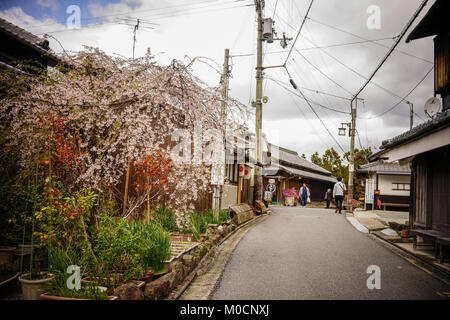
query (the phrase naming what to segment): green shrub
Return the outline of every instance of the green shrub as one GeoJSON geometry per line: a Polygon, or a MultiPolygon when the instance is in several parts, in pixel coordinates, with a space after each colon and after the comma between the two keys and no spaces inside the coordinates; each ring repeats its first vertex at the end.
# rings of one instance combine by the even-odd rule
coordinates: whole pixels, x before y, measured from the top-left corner
{"type": "Polygon", "coordinates": [[[149,225],[144,221],[134,221],[130,223],[131,233],[141,240],[136,243],[134,250],[139,264],[146,269],[150,268],[156,272],[161,271],[164,266],[164,262],[170,258],[170,233],[164,229],[164,227],[157,221],[152,221],[149,225]]]}
{"type": "Polygon", "coordinates": [[[143,270],[142,265],[138,264],[139,256],[136,250],[137,244],[141,241],[139,235],[131,231],[129,227],[129,221],[121,218],[115,219],[106,215],[102,215],[99,219],[99,228],[95,240],[94,251],[97,258],[98,262],[94,267],[94,272],[96,276],[105,277],[109,278],[109,274],[114,271],[118,271],[123,273],[125,278],[128,279],[139,277],[143,270]]]}
{"type": "Polygon", "coordinates": [[[198,213],[193,211],[188,213],[188,221],[189,225],[184,227],[182,231],[184,233],[193,233],[193,240],[197,241],[200,237],[200,234],[206,233],[208,224],[216,224],[220,225],[224,222],[228,221],[228,210],[220,210],[219,213],[218,218],[215,217],[212,209],[202,213],[198,213]]]}
{"type": "Polygon", "coordinates": [[[118,271],[122,272],[124,276],[124,280],[139,278],[146,270],[151,269],[155,271],[159,271],[164,267],[164,262],[170,258],[170,234],[159,221],[153,220],[148,224],[144,221],[134,221],[130,222],[125,219],[113,219],[109,217],[102,217],[100,220],[100,225],[94,249],[102,271],[107,275],[110,271],[118,271]]]}
{"type": "Polygon", "coordinates": [[[45,291],[49,295],[72,298],[76,298],[98,300],[107,300],[108,296],[107,293],[100,290],[95,283],[86,283],[88,284],[81,283],[80,289],[69,289],[67,286],[67,280],[72,275],[67,273],[67,268],[72,265],[76,265],[80,266],[80,255],[71,249],[69,247],[67,250],[53,246],[49,251],[49,271],[54,275],[54,279],[46,284],[45,291]]]}
{"type": "Polygon", "coordinates": [[[173,210],[169,208],[161,206],[160,205],[153,213],[153,220],[161,224],[164,229],[170,232],[178,231],[178,228],[176,222],[176,216],[173,210]]]}

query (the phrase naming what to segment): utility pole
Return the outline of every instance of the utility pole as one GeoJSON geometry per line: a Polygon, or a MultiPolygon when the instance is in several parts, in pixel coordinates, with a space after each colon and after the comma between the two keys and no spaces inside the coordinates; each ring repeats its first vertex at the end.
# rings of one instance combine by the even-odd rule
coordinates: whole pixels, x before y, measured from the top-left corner
{"type": "Polygon", "coordinates": [[[229,48],[225,49],[225,54],[224,59],[223,72],[221,77],[222,91],[222,120],[226,120],[226,107],[228,96],[229,76],[229,48]]]}
{"type": "MultiPolygon", "coordinates": [[[[225,124],[224,131],[224,147],[226,143],[226,110],[228,95],[229,77],[230,73],[229,66],[229,49],[226,47],[225,52],[223,68],[223,72],[221,76],[222,93],[221,114],[222,123],[225,124]]],[[[213,189],[213,201],[212,206],[213,212],[215,217],[218,217],[220,207],[221,185],[224,184],[214,184],[213,189]]],[[[218,170],[222,170],[222,174],[225,175],[225,166],[217,168],[218,170]]],[[[222,166],[222,163],[219,163],[218,166],[222,166]]],[[[219,174],[219,172],[216,173],[219,174]]]]}
{"type": "Polygon", "coordinates": [[[137,31],[139,27],[139,19],[137,19],[136,25],[134,27],[133,35],[134,33],[133,40],[133,56],[132,56],[134,60],[135,53],[135,49],[136,35],[137,31]]]}
{"type": "MultiPolygon", "coordinates": [[[[124,192],[123,209],[123,216],[127,215],[126,214],[126,210],[128,197],[129,179],[131,166],[131,159],[129,155],[127,158],[127,168],[126,173],[125,188],[124,192]]],[[[137,32],[139,25],[139,19],[137,19],[137,23],[134,27],[134,32],[133,30],[134,35],[133,40],[133,53],[132,57],[134,60],[135,52],[136,32],[137,32]]],[[[149,195],[147,195],[148,208],[147,217],[147,223],[149,220],[149,195]]]]}
{"type": "Polygon", "coordinates": [[[370,82],[375,75],[386,61],[395,49],[409,28],[425,6],[428,0],[423,0],[419,7],[416,11],[413,16],[409,21],[383,58],[379,63],[375,69],[362,86],[356,93],[351,101],[352,118],[352,122],[350,130],[351,137],[350,154],[349,172],[348,189],[348,202],[347,200],[349,216],[353,215],[352,201],[354,188],[353,190],[354,162],[354,138],[356,131],[356,112],[358,97],[359,95],[370,82]],[[353,106],[353,100],[356,103],[353,106]]]}
{"type": "Polygon", "coordinates": [[[348,193],[347,202],[349,215],[352,215],[353,211],[352,204],[354,189],[353,179],[354,175],[354,155],[355,141],[356,127],[357,107],[357,103],[358,99],[357,96],[353,103],[351,100],[351,113],[352,119],[351,124],[349,129],[350,139],[351,137],[350,144],[350,149],[349,168],[348,189],[348,193]]]}
{"type": "Polygon", "coordinates": [[[412,129],[413,125],[413,113],[414,115],[413,107],[413,103],[409,101],[406,101],[406,103],[410,105],[410,130],[412,129]]]}
{"type": "MultiPolygon", "coordinates": [[[[256,78],[256,100],[254,103],[256,110],[256,125],[255,129],[256,141],[256,158],[257,162],[262,163],[261,137],[262,123],[262,101],[263,79],[263,22],[262,13],[264,6],[264,0],[255,0],[257,15],[257,26],[258,30],[257,35],[257,55],[256,78]]],[[[255,200],[262,200],[262,191],[263,187],[262,174],[262,168],[256,164],[254,173],[255,193],[255,200]]]]}

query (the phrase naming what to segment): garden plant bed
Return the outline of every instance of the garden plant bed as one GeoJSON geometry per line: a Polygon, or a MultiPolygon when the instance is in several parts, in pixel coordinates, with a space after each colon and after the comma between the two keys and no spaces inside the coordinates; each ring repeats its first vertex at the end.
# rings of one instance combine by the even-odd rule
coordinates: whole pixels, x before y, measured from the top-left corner
{"type": "MultiPolygon", "coordinates": [[[[92,299],[74,298],[64,297],[48,295],[44,293],[40,295],[40,298],[43,300],[80,300],[90,300],[92,299]]],[[[108,296],[108,300],[118,300],[118,297],[116,296],[108,296]]]]}

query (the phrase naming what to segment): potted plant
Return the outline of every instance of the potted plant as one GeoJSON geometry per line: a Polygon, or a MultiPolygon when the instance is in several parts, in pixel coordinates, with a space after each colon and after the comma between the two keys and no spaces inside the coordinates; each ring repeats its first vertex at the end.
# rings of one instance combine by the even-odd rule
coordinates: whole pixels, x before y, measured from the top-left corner
{"type": "Polygon", "coordinates": [[[45,287],[46,283],[53,279],[53,275],[46,272],[40,272],[35,274],[31,273],[22,274],[19,278],[19,282],[21,283],[22,291],[22,296],[24,300],[39,300],[40,295],[45,287]]]}
{"type": "Polygon", "coordinates": [[[8,265],[12,264],[13,256],[13,254],[16,248],[15,247],[5,246],[0,246],[0,265],[8,265]]]}
{"type": "Polygon", "coordinates": [[[285,205],[288,206],[294,206],[296,196],[297,198],[298,196],[296,192],[294,187],[289,189],[287,189],[283,190],[283,195],[285,199],[285,205]]]}

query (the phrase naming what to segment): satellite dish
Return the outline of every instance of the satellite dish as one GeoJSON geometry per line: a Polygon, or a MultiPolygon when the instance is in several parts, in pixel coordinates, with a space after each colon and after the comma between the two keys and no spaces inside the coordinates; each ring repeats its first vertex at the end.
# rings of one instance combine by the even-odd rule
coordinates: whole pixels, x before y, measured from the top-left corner
{"type": "Polygon", "coordinates": [[[262,98],[262,102],[265,104],[268,103],[269,99],[267,96],[265,96],[262,98]]]}
{"type": "Polygon", "coordinates": [[[434,116],[437,112],[438,113],[441,107],[441,104],[439,99],[435,97],[431,97],[431,98],[427,100],[424,107],[424,111],[430,118],[434,116]]]}

